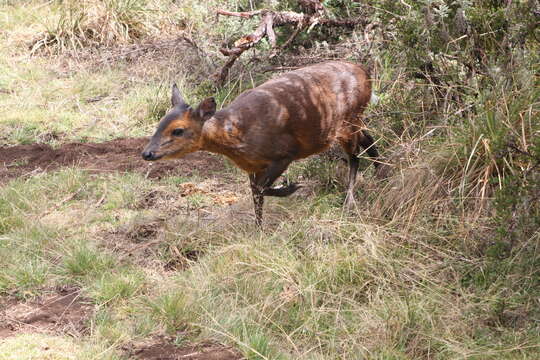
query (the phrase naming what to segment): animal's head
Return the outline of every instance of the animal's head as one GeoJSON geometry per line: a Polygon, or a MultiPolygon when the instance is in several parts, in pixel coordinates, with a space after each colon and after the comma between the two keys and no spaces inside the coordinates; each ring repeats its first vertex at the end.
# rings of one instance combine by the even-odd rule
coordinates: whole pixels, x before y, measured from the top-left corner
{"type": "Polygon", "coordinates": [[[179,158],[187,154],[201,149],[202,145],[202,130],[204,122],[214,114],[216,109],[216,104],[214,98],[208,98],[201,102],[199,106],[195,109],[186,104],[182,97],[175,83],[172,89],[172,108],[160,121],[155,133],[142,153],[143,160],[152,161],[162,159],[172,159],[179,158]]]}

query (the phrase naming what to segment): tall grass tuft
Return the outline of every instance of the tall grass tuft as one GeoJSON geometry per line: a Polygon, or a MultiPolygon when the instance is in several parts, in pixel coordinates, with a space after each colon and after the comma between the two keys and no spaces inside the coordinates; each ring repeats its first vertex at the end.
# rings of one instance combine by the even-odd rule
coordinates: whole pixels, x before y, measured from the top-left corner
{"type": "Polygon", "coordinates": [[[32,50],[35,51],[43,47],[55,46],[58,50],[79,49],[90,46],[110,46],[116,44],[129,43],[143,38],[149,34],[158,32],[161,20],[159,9],[155,8],[149,0],[106,0],[102,1],[90,0],[75,1],[70,0],[60,2],[57,8],[58,18],[47,29],[35,43],[32,50]]]}

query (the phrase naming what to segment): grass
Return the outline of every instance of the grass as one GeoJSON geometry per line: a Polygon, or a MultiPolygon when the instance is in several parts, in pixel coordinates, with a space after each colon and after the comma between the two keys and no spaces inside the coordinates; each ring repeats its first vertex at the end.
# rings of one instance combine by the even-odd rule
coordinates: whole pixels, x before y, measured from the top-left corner
{"type": "Polygon", "coordinates": [[[123,69],[110,69],[97,73],[82,69],[74,69],[60,78],[50,65],[37,60],[29,65],[23,64],[24,60],[16,60],[8,59],[4,65],[6,74],[4,93],[0,95],[0,103],[7,109],[0,123],[0,127],[3,131],[3,142],[13,144],[37,141],[48,142],[58,139],[62,141],[97,141],[124,136],[140,136],[148,132],[157,120],[162,105],[155,103],[158,94],[162,93],[160,81],[150,85],[131,85],[135,88],[127,90],[123,89],[129,81],[123,69]],[[142,104],[146,111],[138,110],[142,104]],[[28,87],[27,83],[35,84],[28,87]]]}
{"type": "MultiPolygon", "coordinates": [[[[207,173],[151,181],[138,174],[90,174],[78,169],[65,169],[10,181],[0,186],[0,299],[30,300],[65,285],[76,288],[96,306],[84,336],[23,334],[0,340],[0,359],[125,359],[124,347],[165,336],[178,345],[211,341],[231,345],[249,359],[536,359],[540,342],[538,300],[540,296],[537,169],[539,123],[538,91],[534,84],[534,56],[515,72],[510,86],[499,78],[484,78],[465,89],[445,88],[449,94],[459,94],[461,100],[441,102],[430,85],[411,78],[391,48],[371,53],[378,72],[374,87],[385,90],[380,104],[369,109],[370,125],[391,168],[387,180],[377,180],[365,161],[358,183],[358,208],[350,213],[342,209],[345,169],[340,161],[324,155],[293,164],[286,177],[307,184],[301,195],[267,201],[265,230],[254,227],[246,176],[230,165],[218,179],[207,173]],[[216,197],[232,192],[239,200],[231,206],[216,201],[216,197]],[[180,197],[186,183],[194,183],[198,191],[180,197]],[[152,193],[152,206],[144,205],[152,193]]],[[[0,73],[0,145],[46,142],[56,145],[72,141],[102,141],[117,137],[149,135],[168,106],[170,83],[178,82],[187,101],[194,105],[208,96],[215,96],[220,107],[267,77],[254,59],[224,87],[216,91],[208,77],[220,43],[247,32],[254,24],[227,17],[216,24],[208,20],[214,10],[202,2],[123,1],[51,2],[0,3],[0,73]],[[170,37],[176,30],[190,36],[208,56],[202,60],[191,48],[167,49],[131,59],[120,55],[159,36],[170,37]],[[107,39],[97,32],[97,25],[111,33],[107,39]],[[77,6],[75,14],[64,11],[66,6],[77,6]],[[28,46],[42,46],[31,55],[28,46]],[[112,60],[99,57],[110,51],[112,60]]],[[[214,4],[232,10],[249,10],[252,2],[223,0],[214,4]]],[[[332,11],[354,12],[356,8],[331,1],[332,11]]],[[[359,49],[344,39],[344,48],[359,49]]]]}
{"type": "Polygon", "coordinates": [[[65,360],[80,359],[87,360],[99,358],[105,360],[119,360],[120,358],[112,352],[110,348],[104,348],[92,343],[82,343],[69,338],[65,338],[40,334],[24,334],[20,336],[10,338],[0,345],[0,359],[5,360],[65,360]]]}
{"type": "MultiPolygon", "coordinates": [[[[406,233],[397,226],[369,224],[341,212],[339,201],[327,201],[324,194],[307,203],[301,198],[269,203],[269,215],[290,218],[260,233],[250,222],[228,227],[228,215],[217,208],[207,208],[219,217],[209,227],[184,214],[179,214],[166,221],[166,240],[146,256],[137,255],[129,260],[119,260],[125,250],[112,252],[111,245],[131,246],[128,239],[100,235],[105,230],[122,228],[115,215],[137,212],[142,215],[159,209],[133,209],[138,197],[149,184],[146,180],[131,175],[88,178],[86,174],[76,171],[65,171],[28,182],[13,182],[3,189],[19,189],[17,194],[26,193],[25,201],[14,195],[7,197],[12,212],[23,211],[26,217],[42,212],[40,206],[30,207],[33,203],[54,203],[71,190],[87,184],[80,196],[58,210],[66,217],[76,216],[86,221],[67,221],[50,230],[36,229],[21,235],[26,222],[10,222],[5,228],[3,239],[22,239],[4,248],[5,259],[19,257],[2,275],[11,281],[3,283],[2,292],[34,297],[43,289],[67,282],[78,286],[100,307],[92,320],[92,335],[85,341],[98,347],[116,346],[161,332],[179,337],[180,342],[209,338],[237,346],[249,359],[286,358],[309,350],[309,359],[354,358],[360,354],[368,358],[404,358],[425,356],[427,351],[453,356],[480,357],[487,351],[494,356],[512,347],[523,358],[534,358],[535,334],[497,322],[518,321],[534,282],[513,295],[502,293],[515,272],[512,265],[502,274],[500,265],[478,263],[479,259],[456,257],[458,245],[449,246],[447,236],[421,228],[406,233]],[[182,260],[190,249],[198,252],[198,258],[172,270],[167,265],[174,258],[182,260]],[[101,198],[104,183],[112,200],[97,213],[90,205],[101,198]],[[59,178],[69,185],[51,199],[43,201],[50,193],[46,184],[58,183],[59,178]],[[501,327],[502,334],[488,329],[501,327]],[[83,213],[72,212],[79,207],[84,209],[83,213]]],[[[160,190],[174,193],[176,184],[159,183],[160,190]]],[[[52,220],[46,218],[41,221],[51,226],[52,220]]],[[[250,204],[248,197],[243,200],[247,208],[250,204]]],[[[360,212],[356,215],[364,219],[367,215],[360,212]]]]}

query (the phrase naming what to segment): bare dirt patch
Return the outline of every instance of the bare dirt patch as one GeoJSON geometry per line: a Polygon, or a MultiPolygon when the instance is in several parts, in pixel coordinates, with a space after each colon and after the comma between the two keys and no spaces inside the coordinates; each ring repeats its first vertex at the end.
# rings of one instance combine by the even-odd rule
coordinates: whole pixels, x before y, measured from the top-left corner
{"type": "Polygon", "coordinates": [[[42,297],[34,301],[24,302],[20,302],[13,299],[6,300],[2,305],[2,309],[0,313],[0,339],[9,337],[21,333],[57,333],[68,334],[75,336],[85,333],[86,329],[87,321],[93,311],[93,306],[87,300],[80,296],[79,291],[74,289],[64,289],[53,295],[42,297]]]}
{"type": "Polygon", "coordinates": [[[124,349],[128,355],[130,359],[151,360],[177,360],[181,359],[190,360],[239,360],[244,358],[230,347],[226,347],[222,345],[210,344],[202,344],[184,347],[178,347],[171,343],[167,342],[155,342],[157,343],[135,346],[124,349]]]}
{"type": "Polygon", "coordinates": [[[138,198],[135,204],[131,207],[136,210],[140,210],[152,208],[163,205],[163,203],[167,204],[173,201],[177,196],[177,194],[164,191],[157,189],[152,189],[141,194],[138,198]]]}
{"type": "Polygon", "coordinates": [[[0,147],[0,184],[10,179],[22,176],[27,176],[64,167],[76,166],[94,172],[139,172],[150,178],[160,178],[171,175],[182,176],[188,176],[198,173],[206,175],[224,170],[224,163],[220,157],[204,152],[199,152],[188,155],[184,158],[176,161],[150,162],[145,161],[141,158],[140,153],[147,143],[149,138],[125,138],[101,143],[73,143],[65,144],[55,149],[49,145],[43,144],[20,145],[9,147],[0,147]]]}

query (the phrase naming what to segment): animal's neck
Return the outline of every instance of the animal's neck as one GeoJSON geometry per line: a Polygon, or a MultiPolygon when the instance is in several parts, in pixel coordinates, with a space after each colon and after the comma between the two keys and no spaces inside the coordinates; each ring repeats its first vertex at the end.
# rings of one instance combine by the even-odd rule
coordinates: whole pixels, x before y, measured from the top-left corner
{"type": "Polygon", "coordinates": [[[223,110],[218,112],[203,125],[202,134],[202,150],[225,155],[228,155],[233,145],[230,141],[229,137],[224,128],[224,125],[227,115],[223,110]]]}

